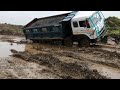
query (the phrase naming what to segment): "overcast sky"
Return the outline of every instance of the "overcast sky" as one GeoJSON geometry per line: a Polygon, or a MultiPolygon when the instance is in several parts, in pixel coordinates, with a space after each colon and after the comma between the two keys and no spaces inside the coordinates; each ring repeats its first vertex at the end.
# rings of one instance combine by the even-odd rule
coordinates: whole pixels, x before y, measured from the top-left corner
{"type": "MultiPolygon", "coordinates": [[[[0,23],[6,23],[20,25],[25,25],[26,24],[35,18],[39,18],[48,16],[60,14],[69,12],[71,11],[0,11],[0,23]]],[[[114,16],[119,17],[120,19],[120,11],[102,11],[105,17],[114,16]]]]}

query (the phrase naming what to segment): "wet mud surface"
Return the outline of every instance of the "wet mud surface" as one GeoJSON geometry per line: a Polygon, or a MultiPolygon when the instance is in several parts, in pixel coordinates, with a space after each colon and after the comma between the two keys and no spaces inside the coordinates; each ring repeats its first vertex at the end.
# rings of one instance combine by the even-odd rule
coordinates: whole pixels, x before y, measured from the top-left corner
{"type": "Polygon", "coordinates": [[[0,71],[0,78],[7,78],[22,79],[27,78],[32,79],[30,78],[43,79],[120,79],[120,47],[119,45],[115,45],[99,44],[95,46],[92,46],[88,48],[80,48],[75,45],[72,47],[67,47],[59,45],[53,45],[32,43],[29,41],[25,41],[24,38],[20,37],[14,37],[10,36],[8,37],[4,36],[0,36],[0,64],[1,62],[0,71]]]}

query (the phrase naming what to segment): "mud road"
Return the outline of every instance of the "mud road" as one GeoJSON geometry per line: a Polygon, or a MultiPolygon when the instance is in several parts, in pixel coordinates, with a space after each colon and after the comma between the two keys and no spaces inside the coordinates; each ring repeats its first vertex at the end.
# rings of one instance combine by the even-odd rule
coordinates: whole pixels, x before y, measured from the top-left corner
{"type": "Polygon", "coordinates": [[[26,42],[23,37],[3,36],[4,35],[0,36],[0,78],[3,79],[120,79],[120,45],[111,45],[99,44],[95,46],[92,46],[88,48],[79,48],[75,45],[72,47],[67,47],[58,45],[54,45],[42,44],[32,43],[29,41],[26,42]]]}

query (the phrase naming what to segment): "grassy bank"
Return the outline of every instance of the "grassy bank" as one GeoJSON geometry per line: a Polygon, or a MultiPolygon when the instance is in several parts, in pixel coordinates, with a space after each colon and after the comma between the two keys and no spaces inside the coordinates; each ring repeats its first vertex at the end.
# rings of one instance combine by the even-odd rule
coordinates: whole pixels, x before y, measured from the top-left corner
{"type": "Polygon", "coordinates": [[[120,29],[116,29],[118,30],[108,30],[107,36],[116,37],[120,37],[120,29]]]}
{"type": "Polygon", "coordinates": [[[0,24],[0,34],[3,35],[12,35],[23,36],[24,35],[22,29],[23,26],[19,25],[15,25],[9,24],[3,23],[5,24],[0,24]]]}

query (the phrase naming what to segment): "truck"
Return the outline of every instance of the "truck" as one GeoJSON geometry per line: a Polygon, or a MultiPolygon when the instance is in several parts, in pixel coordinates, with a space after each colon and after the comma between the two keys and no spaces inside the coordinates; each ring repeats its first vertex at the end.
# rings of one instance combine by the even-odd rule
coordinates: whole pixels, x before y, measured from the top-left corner
{"type": "Polygon", "coordinates": [[[88,47],[91,45],[89,44],[94,44],[103,39],[106,34],[107,31],[106,28],[105,18],[102,12],[100,11],[73,11],[71,12],[66,14],[54,16],[46,17],[38,19],[37,18],[32,21],[23,27],[23,31],[26,38],[27,39],[32,40],[34,42],[50,42],[59,41],[63,44],[61,45],[69,46],[73,46],[74,41],[75,42],[78,42],[78,45],[81,47],[88,47]],[[57,20],[57,22],[54,21],[57,20]]]}

